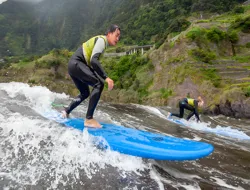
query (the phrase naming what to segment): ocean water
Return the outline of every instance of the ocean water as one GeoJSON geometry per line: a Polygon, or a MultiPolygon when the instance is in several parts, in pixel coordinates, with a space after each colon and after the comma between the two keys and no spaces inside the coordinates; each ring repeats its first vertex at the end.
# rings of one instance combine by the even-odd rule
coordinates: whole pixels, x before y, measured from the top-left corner
{"type": "MultiPolygon", "coordinates": [[[[193,121],[186,123],[189,127],[182,126],[169,122],[166,117],[168,111],[176,110],[176,108],[162,107],[153,107],[133,104],[125,105],[100,102],[95,113],[95,118],[101,122],[112,123],[129,127],[177,137],[207,142],[213,145],[215,149],[213,153],[207,157],[192,161],[163,161],[147,159],[121,154],[115,151],[98,149],[92,142],[93,138],[87,130],[81,131],[66,127],[43,117],[44,113],[53,109],[62,110],[62,105],[68,105],[71,99],[68,95],[50,92],[46,87],[36,86],[32,87],[26,84],[14,82],[10,83],[0,83],[0,189],[8,190],[13,189],[119,189],[160,189],[191,189],[250,189],[250,120],[241,120],[220,116],[216,117],[201,115],[202,123],[197,123],[193,121]]],[[[85,117],[88,99],[72,112],[71,117],[85,117]]]]}

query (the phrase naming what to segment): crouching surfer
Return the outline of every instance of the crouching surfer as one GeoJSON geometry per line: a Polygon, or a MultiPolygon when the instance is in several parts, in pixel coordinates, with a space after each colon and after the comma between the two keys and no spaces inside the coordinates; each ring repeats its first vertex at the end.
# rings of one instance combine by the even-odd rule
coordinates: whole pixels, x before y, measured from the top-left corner
{"type": "Polygon", "coordinates": [[[184,109],[190,110],[191,111],[186,119],[189,120],[194,114],[198,123],[199,122],[200,122],[199,112],[198,111],[198,107],[203,107],[204,103],[203,99],[199,96],[197,99],[185,98],[181,99],[179,102],[179,113],[169,113],[168,116],[169,117],[173,116],[181,118],[183,118],[184,114],[184,109]]]}

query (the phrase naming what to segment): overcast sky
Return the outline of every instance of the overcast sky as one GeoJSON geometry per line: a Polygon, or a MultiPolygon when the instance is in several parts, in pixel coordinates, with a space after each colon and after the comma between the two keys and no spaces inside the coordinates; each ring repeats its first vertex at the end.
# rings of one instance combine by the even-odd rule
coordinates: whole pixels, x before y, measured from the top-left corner
{"type": "Polygon", "coordinates": [[[7,0],[0,0],[0,4],[5,1],[7,0]]]}
{"type": "MultiPolygon", "coordinates": [[[[18,1],[31,2],[39,2],[43,0],[16,0],[14,1],[18,1]]],[[[3,2],[8,1],[6,0],[0,0],[0,4],[3,2]]]]}

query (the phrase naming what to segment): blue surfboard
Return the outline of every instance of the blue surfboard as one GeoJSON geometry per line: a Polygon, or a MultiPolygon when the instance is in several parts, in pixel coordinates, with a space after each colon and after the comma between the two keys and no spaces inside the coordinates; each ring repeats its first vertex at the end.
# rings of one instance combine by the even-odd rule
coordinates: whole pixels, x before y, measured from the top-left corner
{"type": "MultiPolygon", "coordinates": [[[[121,153],[144,158],[160,160],[177,160],[181,161],[186,160],[193,160],[201,158],[207,156],[212,153],[214,148],[211,144],[178,138],[149,132],[116,125],[112,124],[102,123],[101,122],[102,128],[88,128],[88,132],[92,135],[98,137],[103,137],[106,141],[111,150],[117,151],[121,153]]],[[[84,120],[79,118],[62,119],[58,112],[51,112],[45,114],[45,118],[46,117],[55,121],[63,124],[68,127],[72,127],[80,130],[84,130],[84,120]]],[[[103,144],[100,140],[98,143],[103,144]]]]}
{"type": "Polygon", "coordinates": [[[167,120],[173,123],[187,127],[190,127],[185,123],[181,121],[183,120],[173,118],[171,117],[166,117],[167,120]]]}

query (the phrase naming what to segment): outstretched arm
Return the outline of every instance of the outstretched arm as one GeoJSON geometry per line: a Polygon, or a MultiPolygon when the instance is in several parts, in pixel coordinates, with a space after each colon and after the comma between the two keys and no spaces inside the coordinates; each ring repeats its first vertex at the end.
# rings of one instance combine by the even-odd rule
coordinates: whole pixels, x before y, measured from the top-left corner
{"type": "Polygon", "coordinates": [[[91,62],[90,62],[93,69],[93,70],[97,72],[97,74],[105,80],[107,77],[107,75],[104,70],[99,61],[99,56],[100,58],[101,53],[97,53],[93,55],[91,59],[91,62]]]}
{"type": "Polygon", "coordinates": [[[193,111],[188,115],[187,120],[189,120],[194,114],[197,120],[197,122],[200,121],[198,109],[198,103],[195,99],[194,102],[194,111],[193,111]]]}
{"type": "Polygon", "coordinates": [[[93,49],[90,61],[90,65],[91,65],[94,71],[96,71],[97,74],[105,80],[107,77],[107,75],[104,70],[100,63],[99,59],[102,53],[104,52],[105,48],[105,42],[103,38],[98,38],[93,49]]]}
{"type": "Polygon", "coordinates": [[[113,89],[114,84],[113,80],[108,77],[104,70],[99,61],[99,59],[101,55],[104,51],[105,47],[105,43],[104,39],[100,38],[98,38],[96,42],[95,46],[92,52],[91,60],[90,62],[93,69],[96,73],[108,83],[108,89],[111,90],[113,89]]]}

